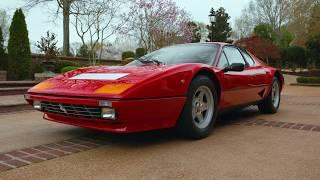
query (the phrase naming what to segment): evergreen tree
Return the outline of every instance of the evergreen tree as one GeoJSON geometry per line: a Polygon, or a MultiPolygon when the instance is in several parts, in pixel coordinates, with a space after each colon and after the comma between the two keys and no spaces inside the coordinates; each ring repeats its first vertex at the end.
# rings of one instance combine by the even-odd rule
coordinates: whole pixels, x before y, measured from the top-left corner
{"type": "Polygon", "coordinates": [[[220,7],[217,11],[213,12],[215,13],[216,21],[213,28],[213,39],[211,39],[212,37],[211,32],[212,34],[212,29],[211,25],[208,25],[207,28],[209,32],[208,39],[209,37],[209,41],[226,42],[231,35],[232,31],[232,29],[229,24],[228,21],[230,18],[229,14],[227,13],[223,7],[220,7]]]}
{"type": "Polygon", "coordinates": [[[87,45],[85,44],[80,47],[78,52],[76,56],[79,57],[89,58],[89,50],[87,45]]]}
{"type": "Polygon", "coordinates": [[[8,45],[8,59],[9,57],[8,66],[8,78],[11,80],[22,80],[27,79],[30,77],[31,65],[31,57],[30,46],[29,42],[27,26],[25,21],[25,17],[22,10],[21,9],[17,9],[14,14],[11,25],[9,31],[10,31],[8,45]]]}
{"type": "Polygon", "coordinates": [[[7,62],[5,49],[4,45],[4,41],[2,29],[0,26],[0,70],[6,70],[7,68],[7,62]]]}

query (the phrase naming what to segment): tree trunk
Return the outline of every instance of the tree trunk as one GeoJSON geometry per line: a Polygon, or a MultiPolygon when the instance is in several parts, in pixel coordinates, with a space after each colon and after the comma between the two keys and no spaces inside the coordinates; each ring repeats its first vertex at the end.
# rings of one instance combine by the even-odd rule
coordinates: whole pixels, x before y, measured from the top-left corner
{"type": "Polygon", "coordinates": [[[63,0],[63,55],[68,56],[70,53],[70,37],[69,32],[70,14],[70,4],[69,0],[63,0]]]}

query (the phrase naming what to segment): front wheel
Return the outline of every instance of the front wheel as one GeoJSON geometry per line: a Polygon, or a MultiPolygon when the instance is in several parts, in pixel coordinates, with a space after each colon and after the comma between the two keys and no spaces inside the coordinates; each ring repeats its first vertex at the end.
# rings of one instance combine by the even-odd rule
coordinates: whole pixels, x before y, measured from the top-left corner
{"type": "Polygon", "coordinates": [[[263,101],[258,104],[258,109],[259,107],[260,112],[268,114],[273,114],[277,112],[279,108],[280,104],[281,97],[280,94],[280,84],[278,78],[274,77],[272,84],[272,86],[269,94],[263,101]]]}
{"type": "Polygon", "coordinates": [[[217,109],[217,95],[215,87],[212,81],[208,77],[204,76],[197,76],[192,82],[189,88],[189,90],[186,103],[177,126],[179,131],[185,136],[195,139],[200,139],[208,136],[214,124],[216,119],[217,109]]]}

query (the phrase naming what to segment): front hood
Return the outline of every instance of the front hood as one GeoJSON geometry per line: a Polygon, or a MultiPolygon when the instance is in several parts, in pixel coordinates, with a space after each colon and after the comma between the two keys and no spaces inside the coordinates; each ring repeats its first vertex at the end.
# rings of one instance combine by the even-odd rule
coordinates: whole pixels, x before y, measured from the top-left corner
{"type": "Polygon", "coordinates": [[[104,66],[83,68],[60,75],[46,81],[32,88],[27,92],[32,93],[37,93],[55,95],[82,96],[95,96],[99,97],[103,96],[110,97],[118,97],[122,92],[117,90],[122,88],[126,90],[130,89],[148,79],[149,79],[177,66],[178,65],[146,65],[144,66],[104,66]],[[114,92],[106,92],[98,91],[102,89],[107,85],[111,85],[111,89],[114,88],[114,92]]]}

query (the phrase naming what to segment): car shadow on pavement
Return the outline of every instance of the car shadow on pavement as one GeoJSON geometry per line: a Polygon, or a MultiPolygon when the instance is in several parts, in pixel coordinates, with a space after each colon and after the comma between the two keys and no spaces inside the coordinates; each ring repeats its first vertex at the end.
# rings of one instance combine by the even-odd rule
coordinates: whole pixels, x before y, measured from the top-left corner
{"type": "MultiPolygon", "coordinates": [[[[99,131],[93,130],[87,130],[87,133],[83,137],[105,142],[106,144],[110,144],[117,145],[134,148],[137,148],[171,142],[193,142],[192,140],[184,138],[180,136],[176,132],[174,128],[172,129],[167,129],[150,131],[146,132],[125,134],[117,134],[99,131]]],[[[242,123],[248,120],[253,119],[259,114],[258,108],[250,107],[244,109],[229,111],[231,112],[224,113],[218,116],[217,122],[215,128],[220,129],[230,125],[234,123],[242,123]]],[[[219,132],[213,131],[212,136],[216,133],[222,133],[222,131],[219,132]]]]}
{"type": "Polygon", "coordinates": [[[216,125],[216,127],[221,127],[234,123],[242,123],[249,120],[255,119],[260,113],[260,112],[256,106],[249,106],[249,107],[238,109],[230,111],[224,112],[218,115],[216,125]]]}

